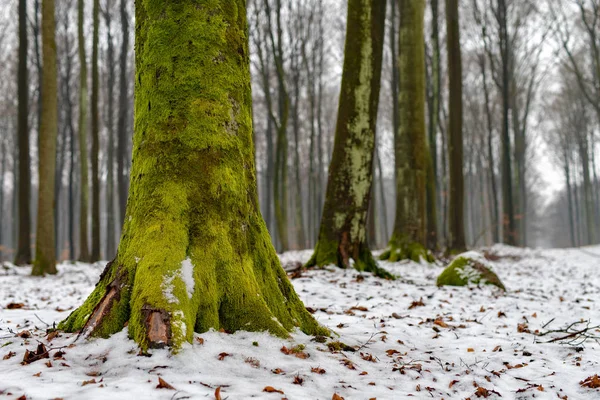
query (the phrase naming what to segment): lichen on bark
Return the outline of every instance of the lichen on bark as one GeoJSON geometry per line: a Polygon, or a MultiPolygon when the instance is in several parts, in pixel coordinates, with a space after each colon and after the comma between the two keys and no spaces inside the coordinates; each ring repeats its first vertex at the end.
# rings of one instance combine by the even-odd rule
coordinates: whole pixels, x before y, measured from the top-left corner
{"type": "Polygon", "coordinates": [[[253,152],[249,61],[245,1],[206,0],[200,7],[194,0],[167,2],[160,0],[141,0],[136,3],[136,43],[135,126],[130,190],[124,227],[117,256],[106,268],[93,292],[84,303],[59,325],[60,329],[105,337],[120,330],[128,323],[129,334],[143,349],[167,346],[178,349],[184,341],[191,341],[194,333],[210,329],[266,331],[285,338],[296,327],[308,334],[328,334],[328,330],[318,325],[299,299],[280,264],[259,210],[253,152]]]}
{"type": "Polygon", "coordinates": [[[378,266],[369,249],[366,234],[366,223],[372,180],[372,168],[380,84],[384,33],[386,1],[372,0],[349,0],[348,5],[348,12],[344,62],[337,122],[325,202],[320,227],[318,241],[313,255],[307,266],[321,266],[333,264],[343,268],[353,267],[361,271],[368,271],[385,278],[394,278],[391,274],[378,266]]]}

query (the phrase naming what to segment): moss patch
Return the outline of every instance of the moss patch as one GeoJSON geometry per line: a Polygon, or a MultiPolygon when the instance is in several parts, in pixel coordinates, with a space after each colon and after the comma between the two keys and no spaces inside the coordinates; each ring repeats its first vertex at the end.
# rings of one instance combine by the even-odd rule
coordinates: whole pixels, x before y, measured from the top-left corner
{"type": "Polygon", "coordinates": [[[437,280],[437,286],[466,286],[470,284],[486,284],[493,285],[503,290],[507,290],[499,278],[493,271],[491,265],[486,261],[484,257],[474,252],[467,252],[456,257],[450,264],[440,275],[437,280]]]}

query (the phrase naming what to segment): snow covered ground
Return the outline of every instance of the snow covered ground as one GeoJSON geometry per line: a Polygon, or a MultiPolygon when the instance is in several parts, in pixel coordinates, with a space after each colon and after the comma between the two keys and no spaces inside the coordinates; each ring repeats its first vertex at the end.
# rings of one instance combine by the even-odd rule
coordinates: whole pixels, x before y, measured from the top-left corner
{"type": "MultiPolygon", "coordinates": [[[[437,288],[434,282],[444,266],[410,263],[381,264],[402,279],[387,281],[350,270],[327,269],[305,272],[292,280],[297,291],[318,321],[340,335],[333,339],[353,348],[331,351],[328,346],[298,332],[289,341],[271,337],[267,334],[240,332],[233,334],[210,332],[196,335],[196,340],[174,356],[165,350],[153,351],[151,357],[138,356],[137,348],[124,331],[110,338],[74,343],[75,335],[61,334],[51,340],[45,334],[46,327],[66,317],[89,293],[104,265],[61,264],[57,276],[42,278],[29,277],[30,268],[0,267],[0,398],[15,399],[25,395],[27,399],[129,399],[134,398],[179,399],[193,398],[224,399],[400,399],[409,398],[436,399],[494,398],[511,399],[599,399],[600,389],[586,388],[579,383],[600,372],[600,345],[591,339],[582,344],[540,343],[565,334],[558,333],[539,337],[533,333],[562,328],[579,320],[590,320],[593,326],[600,324],[600,247],[566,250],[520,250],[499,246],[487,250],[494,255],[494,268],[508,289],[506,295],[491,287],[437,288]],[[35,350],[40,341],[49,351],[50,358],[22,365],[25,350],[35,350]],[[160,378],[173,388],[158,388],[160,378]]],[[[306,261],[311,252],[284,253],[283,262],[306,261]]],[[[599,330],[590,330],[589,334],[599,336],[599,330]]]]}

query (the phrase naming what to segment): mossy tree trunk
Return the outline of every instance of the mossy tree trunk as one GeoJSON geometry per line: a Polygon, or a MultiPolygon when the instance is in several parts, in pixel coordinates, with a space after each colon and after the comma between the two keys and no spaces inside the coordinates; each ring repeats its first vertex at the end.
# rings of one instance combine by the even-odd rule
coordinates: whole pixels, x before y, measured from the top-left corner
{"type": "Polygon", "coordinates": [[[161,0],[143,0],[136,3],[136,58],[134,143],[130,190],[124,227],[117,256],[105,269],[95,289],[86,302],[59,325],[66,331],[82,330],[83,335],[106,336],[121,330],[127,321],[130,335],[143,349],[166,346],[179,347],[184,340],[191,341],[194,333],[210,329],[267,331],[283,337],[296,327],[310,334],[328,332],[317,324],[298,297],[280,265],[258,206],[252,137],[250,77],[245,0],[206,0],[200,8],[195,0],[168,2],[161,0]]]}
{"type": "Polygon", "coordinates": [[[128,155],[127,146],[129,136],[127,126],[127,122],[129,115],[129,107],[128,88],[127,84],[128,78],[128,72],[127,61],[129,53],[129,17],[126,6],[126,0],[120,0],[120,18],[122,35],[121,46],[119,61],[119,97],[117,129],[117,178],[119,213],[119,221],[121,225],[124,220],[126,209],[128,186],[126,167],[128,155]]]}
{"type": "Polygon", "coordinates": [[[43,59],[42,119],[39,141],[39,191],[38,204],[35,259],[33,264],[32,275],[56,274],[55,234],[54,226],[55,222],[54,183],[58,125],[57,90],[57,57],[55,37],[55,7],[54,0],[42,0],[42,55],[43,59]]]}
{"type": "Polygon", "coordinates": [[[27,4],[26,0],[19,0],[19,58],[18,81],[18,173],[19,177],[18,184],[18,239],[17,252],[15,258],[15,265],[21,265],[31,263],[31,245],[30,232],[31,228],[30,205],[30,200],[31,182],[29,146],[28,111],[28,99],[29,95],[28,72],[27,64],[28,54],[27,17],[27,4]]]}
{"type": "Polygon", "coordinates": [[[457,253],[466,250],[464,222],[464,192],[463,159],[462,124],[463,120],[462,109],[462,65],[461,56],[458,0],[446,0],[447,43],[448,57],[449,92],[448,101],[449,117],[448,132],[449,136],[448,145],[448,153],[450,176],[449,211],[449,230],[448,251],[457,253]]]}
{"type": "Polygon", "coordinates": [[[107,59],[107,68],[108,76],[106,82],[107,89],[106,96],[107,107],[106,111],[107,143],[107,167],[106,190],[106,220],[105,255],[107,258],[115,256],[115,229],[114,184],[114,90],[115,74],[114,47],[111,28],[112,16],[110,8],[113,2],[106,1],[106,8],[103,12],[106,27],[107,59]]]}
{"type": "Polygon", "coordinates": [[[78,52],[80,68],[79,109],[78,129],[79,131],[79,148],[81,183],[80,184],[80,210],[79,233],[79,242],[80,246],[79,260],[86,262],[90,261],[90,257],[88,241],[88,213],[89,191],[88,164],[87,143],[88,143],[87,126],[88,89],[87,82],[87,64],[85,47],[84,24],[84,0],[78,0],[78,52]]]}
{"type": "Polygon", "coordinates": [[[324,207],[315,251],[307,266],[334,264],[342,268],[354,267],[358,270],[372,271],[381,276],[390,276],[378,267],[369,249],[367,241],[366,222],[372,183],[373,158],[383,50],[386,2],[377,0],[351,0],[348,4],[348,13],[344,63],[337,123],[324,207]]]}
{"type": "Polygon", "coordinates": [[[399,129],[396,133],[395,144],[397,197],[394,229],[387,249],[380,258],[395,261],[402,259],[412,259],[418,262],[421,258],[430,259],[432,255],[425,249],[427,236],[426,221],[426,190],[428,155],[426,140],[425,113],[425,81],[424,18],[425,0],[400,0],[399,55],[400,86],[399,99],[399,129]]]}

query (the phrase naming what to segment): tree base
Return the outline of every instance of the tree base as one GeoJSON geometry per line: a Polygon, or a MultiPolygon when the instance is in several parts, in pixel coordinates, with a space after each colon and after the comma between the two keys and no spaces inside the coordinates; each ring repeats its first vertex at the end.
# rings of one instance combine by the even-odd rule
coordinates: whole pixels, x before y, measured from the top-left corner
{"type": "Polygon", "coordinates": [[[320,240],[317,244],[314,252],[312,256],[305,266],[306,268],[317,267],[324,267],[328,265],[334,265],[343,269],[352,268],[362,272],[370,272],[378,277],[393,280],[396,278],[392,274],[377,265],[377,263],[367,245],[363,243],[353,246],[344,243],[344,240],[340,243],[326,243],[320,240]]]}
{"type": "Polygon", "coordinates": [[[106,266],[95,289],[85,302],[66,319],[59,324],[58,328],[67,332],[79,332],[80,337],[107,337],[121,330],[127,325],[130,337],[138,343],[142,351],[152,348],[170,347],[176,352],[184,341],[192,342],[194,332],[202,333],[212,328],[232,332],[239,330],[252,331],[267,331],[274,335],[285,338],[297,328],[309,335],[331,335],[327,328],[320,327],[298,298],[274,252],[271,259],[261,257],[251,265],[239,265],[240,272],[224,271],[219,278],[211,268],[195,268],[189,258],[184,259],[177,269],[144,265],[140,260],[130,263],[123,263],[118,256],[106,266]]]}
{"type": "Polygon", "coordinates": [[[411,260],[415,262],[421,262],[421,260],[425,260],[426,262],[431,263],[435,261],[433,254],[422,245],[419,243],[406,240],[395,240],[393,237],[385,251],[380,255],[379,259],[391,262],[395,262],[403,260],[411,260]]]}

